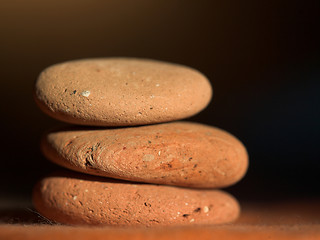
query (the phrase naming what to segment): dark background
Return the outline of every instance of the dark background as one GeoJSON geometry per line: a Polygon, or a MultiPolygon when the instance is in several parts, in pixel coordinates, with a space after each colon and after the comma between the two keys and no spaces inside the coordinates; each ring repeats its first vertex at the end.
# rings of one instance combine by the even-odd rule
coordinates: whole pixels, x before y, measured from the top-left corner
{"type": "Polygon", "coordinates": [[[44,159],[39,150],[39,139],[43,131],[59,123],[39,111],[32,100],[32,87],[39,73],[47,66],[63,61],[81,58],[117,56],[125,56],[151,58],[188,65],[200,70],[211,80],[214,90],[213,101],[205,110],[190,120],[217,126],[233,133],[246,144],[250,157],[250,168],[245,178],[237,185],[229,189],[238,199],[259,200],[274,200],[278,198],[294,198],[319,197],[320,191],[318,186],[320,177],[319,148],[320,125],[319,96],[320,85],[319,50],[319,23],[320,1],[208,1],[161,1],[139,0],[132,1],[114,0],[66,0],[62,1],[50,0],[5,0],[0,2],[0,19],[1,137],[0,193],[3,199],[14,201],[29,201],[32,187],[36,180],[56,167],[44,159]]]}

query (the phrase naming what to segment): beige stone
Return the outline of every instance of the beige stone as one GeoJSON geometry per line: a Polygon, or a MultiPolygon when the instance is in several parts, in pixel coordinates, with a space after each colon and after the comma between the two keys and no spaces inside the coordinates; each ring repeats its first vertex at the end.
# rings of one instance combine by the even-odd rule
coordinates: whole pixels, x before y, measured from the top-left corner
{"type": "Polygon", "coordinates": [[[40,75],[36,83],[34,92],[35,100],[39,107],[50,116],[59,120],[80,125],[107,126],[124,126],[150,124],[175,120],[189,117],[199,112],[206,107],[212,97],[212,90],[209,82],[205,76],[196,70],[185,66],[152,60],[129,58],[103,58],[99,59],[87,59],[67,62],[54,65],[44,70],[40,75]]]}

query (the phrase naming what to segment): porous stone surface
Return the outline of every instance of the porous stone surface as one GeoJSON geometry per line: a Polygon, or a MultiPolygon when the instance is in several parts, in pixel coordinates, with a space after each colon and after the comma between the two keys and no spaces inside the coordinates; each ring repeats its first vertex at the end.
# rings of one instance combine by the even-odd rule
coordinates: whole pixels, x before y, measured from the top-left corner
{"type": "Polygon", "coordinates": [[[107,126],[129,126],[165,122],[189,117],[199,112],[206,107],[212,96],[212,88],[206,77],[196,70],[185,66],[146,59],[126,58],[103,58],[99,59],[89,59],[70,61],[54,65],[44,70],[36,81],[34,93],[36,103],[48,115],[59,120],[80,125],[107,126]]]}
{"type": "Polygon", "coordinates": [[[34,206],[39,213],[51,220],[61,223],[73,225],[103,225],[126,226],[144,226],[148,227],[155,226],[193,225],[206,224],[217,224],[230,222],[234,220],[238,217],[240,210],[239,206],[236,200],[228,194],[218,190],[198,190],[160,185],[143,184],[126,182],[122,181],[91,176],[77,173],[62,172],[45,178],[36,185],[33,192],[33,200],[34,206]]]}
{"type": "Polygon", "coordinates": [[[112,129],[74,128],[57,129],[44,135],[41,145],[44,155],[53,162],[64,167],[77,171],[90,174],[133,181],[200,188],[215,188],[228,186],[240,180],[244,175],[248,166],[248,156],[244,145],[236,138],[227,132],[217,128],[201,124],[188,122],[175,122],[170,123],[136,127],[112,129]]]}

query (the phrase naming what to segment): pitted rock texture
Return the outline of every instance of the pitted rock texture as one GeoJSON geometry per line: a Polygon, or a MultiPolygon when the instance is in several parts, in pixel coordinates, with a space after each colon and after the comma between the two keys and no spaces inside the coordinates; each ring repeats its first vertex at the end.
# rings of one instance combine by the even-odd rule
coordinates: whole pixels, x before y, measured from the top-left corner
{"type": "Polygon", "coordinates": [[[33,202],[36,209],[39,213],[48,218],[57,222],[73,225],[103,225],[126,226],[144,226],[148,227],[155,226],[193,225],[204,224],[217,224],[230,222],[234,220],[238,217],[240,210],[239,206],[236,200],[228,194],[218,190],[198,190],[159,185],[133,183],[116,180],[97,177],[77,173],[63,172],[45,178],[36,185],[33,192],[33,202]]]}
{"type": "Polygon", "coordinates": [[[45,156],[55,163],[67,168],[84,173],[133,181],[180,186],[200,188],[215,188],[228,186],[240,180],[244,175],[248,166],[248,156],[245,148],[239,140],[225,131],[210,126],[188,122],[175,122],[170,123],[136,127],[113,129],[72,128],[60,129],[47,133],[42,140],[41,147],[45,156]]]}
{"type": "Polygon", "coordinates": [[[196,70],[185,66],[152,60],[129,58],[102,58],[100,59],[86,59],[67,62],[54,65],[44,70],[40,75],[36,83],[34,92],[35,100],[39,107],[50,116],[59,120],[75,124],[95,126],[127,126],[140,125],[164,122],[185,118],[194,115],[207,106],[212,96],[212,88],[206,77],[196,70]]]}

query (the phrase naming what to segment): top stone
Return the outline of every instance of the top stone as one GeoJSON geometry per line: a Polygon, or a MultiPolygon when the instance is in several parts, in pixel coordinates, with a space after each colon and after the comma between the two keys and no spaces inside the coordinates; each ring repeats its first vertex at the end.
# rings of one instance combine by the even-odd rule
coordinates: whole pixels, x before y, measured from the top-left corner
{"type": "Polygon", "coordinates": [[[43,111],[52,117],[65,122],[82,125],[105,126],[126,126],[150,124],[171,121],[186,118],[196,114],[208,105],[212,96],[212,88],[207,78],[196,70],[185,66],[152,60],[129,58],[102,58],[100,59],[88,59],[72,61],[54,65],[44,70],[40,75],[36,83],[34,93],[36,102],[43,111]]]}

